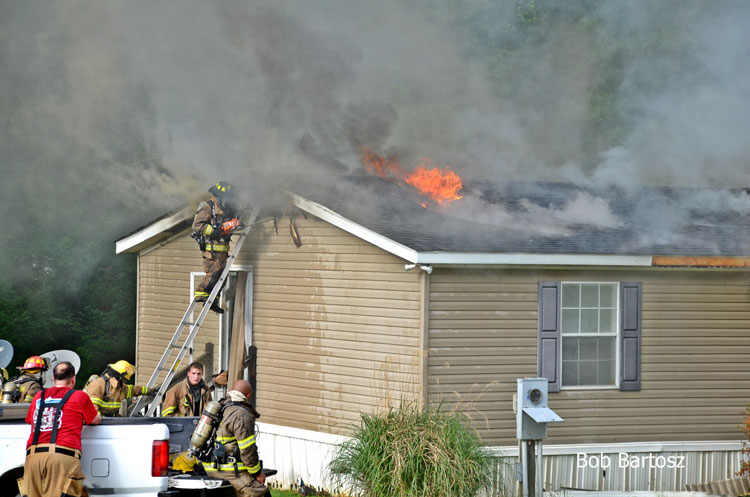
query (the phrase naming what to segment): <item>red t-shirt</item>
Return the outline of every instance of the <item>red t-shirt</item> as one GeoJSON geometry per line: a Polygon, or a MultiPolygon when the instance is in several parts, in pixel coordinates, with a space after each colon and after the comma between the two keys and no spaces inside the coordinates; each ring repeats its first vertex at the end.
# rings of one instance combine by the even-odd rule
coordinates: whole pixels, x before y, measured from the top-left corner
{"type": "MultiPolygon", "coordinates": [[[[83,423],[90,424],[98,413],[87,393],[79,390],[74,392],[65,403],[59,418],[56,444],[62,446],[81,450],[81,432],[83,423]]],[[[50,443],[54,414],[56,410],[54,406],[61,401],[64,395],[69,391],[71,387],[52,387],[44,390],[45,398],[45,406],[37,444],[50,443]]],[[[33,399],[26,417],[26,423],[31,424],[31,433],[27,442],[27,448],[32,444],[37,416],[37,412],[40,402],[41,392],[38,392],[33,399]]]]}

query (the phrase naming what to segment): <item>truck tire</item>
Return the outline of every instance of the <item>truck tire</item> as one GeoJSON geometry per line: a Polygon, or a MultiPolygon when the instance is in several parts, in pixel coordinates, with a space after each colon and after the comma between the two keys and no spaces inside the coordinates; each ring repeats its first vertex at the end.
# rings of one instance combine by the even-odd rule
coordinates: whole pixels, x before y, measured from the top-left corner
{"type": "Polygon", "coordinates": [[[0,497],[21,497],[17,484],[17,479],[23,477],[23,468],[17,468],[6,473],[0,477],[0,497]]]}

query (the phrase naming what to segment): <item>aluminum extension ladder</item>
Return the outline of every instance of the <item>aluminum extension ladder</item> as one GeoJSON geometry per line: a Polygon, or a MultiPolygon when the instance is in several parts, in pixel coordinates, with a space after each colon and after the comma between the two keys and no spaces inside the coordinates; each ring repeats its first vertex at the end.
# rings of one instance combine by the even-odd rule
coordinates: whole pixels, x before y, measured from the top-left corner
{"type": "MultiPolygon", "coordinates": [[[[166,371],[166,376],[146,412],[145,416],[153,416],[167,391],[180,363],[193,342],[214,301],[218,296],[226,279],[230,273],[230,269],[257,217],[260,207],[255,205],[229,256],[225,267],[221,275],[204,304],[203,308],[194,322],[189,321],[198,302],[193,298],[172,337],[146,386],[151,391],[161,373],[166,371]],[[174,349],[179,349],[177,356],[170,367],[164,367],[174,349]],[[181,341],[184,330],[189,327],[190,331],[185,339],[181,341]]],[[[133,415],[137,415],[144,406],[149,395],[140,396],[133,409],[133,415]]]]}

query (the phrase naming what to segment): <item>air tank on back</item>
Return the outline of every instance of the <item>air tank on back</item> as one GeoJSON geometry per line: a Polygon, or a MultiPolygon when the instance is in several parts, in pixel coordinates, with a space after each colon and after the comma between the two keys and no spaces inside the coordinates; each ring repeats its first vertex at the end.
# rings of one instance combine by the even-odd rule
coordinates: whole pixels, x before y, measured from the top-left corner
{"type": "Polygon", "coordinates": [[[190,450],[191,455],[199,454],[203,450],[206,443],[212,434],[219,421],[219,414],[222,407],[220,403],[212,400],[208,402],[202,413],[198,423],[191,437],[190,442],[191,447],[190,450]]]}

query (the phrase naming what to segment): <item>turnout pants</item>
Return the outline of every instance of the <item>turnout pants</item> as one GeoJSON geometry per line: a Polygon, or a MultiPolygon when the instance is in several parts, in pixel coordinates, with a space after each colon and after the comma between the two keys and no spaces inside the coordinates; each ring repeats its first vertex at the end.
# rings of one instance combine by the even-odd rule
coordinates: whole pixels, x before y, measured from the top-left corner
{"type": "Polygon", "coordinates": [[[228,253],[216,251],[215,252],[207,251],[203,251],[203,268],[206,273],[195,289],[195,297],[208,297],[219,279],[226,265],[228,258],[228,253]]]}
{"type": "Polygon", "coordinates": [[[64,448],[51,444],[40,444],[31,447],[25,461],[24,470],[24,476],[18,480],[18,485],[21,496],[26,497],[58,497],[62,496],[79,497],[86,494],[83,488],[84,476],[81,469],[80,458],[80,451],[72,449],[66,450],[75,452],[75,456],[68,455],[54,452],[56,447],[64,448]],[[35,452],[41,448],[47,448],[48,452],[35,452]]]}
{"type": "Polygon", "coordinates": [[[215,472],[211,471],[206,474],[211,478],[218,478],[228,481],[234,488],[238,497],[271,497],[270,490],[263,484],[262,484],[248,473],[244,471],[239,473],[239,477],[235,476],[235,473],[226,471],[215,472]]]}

